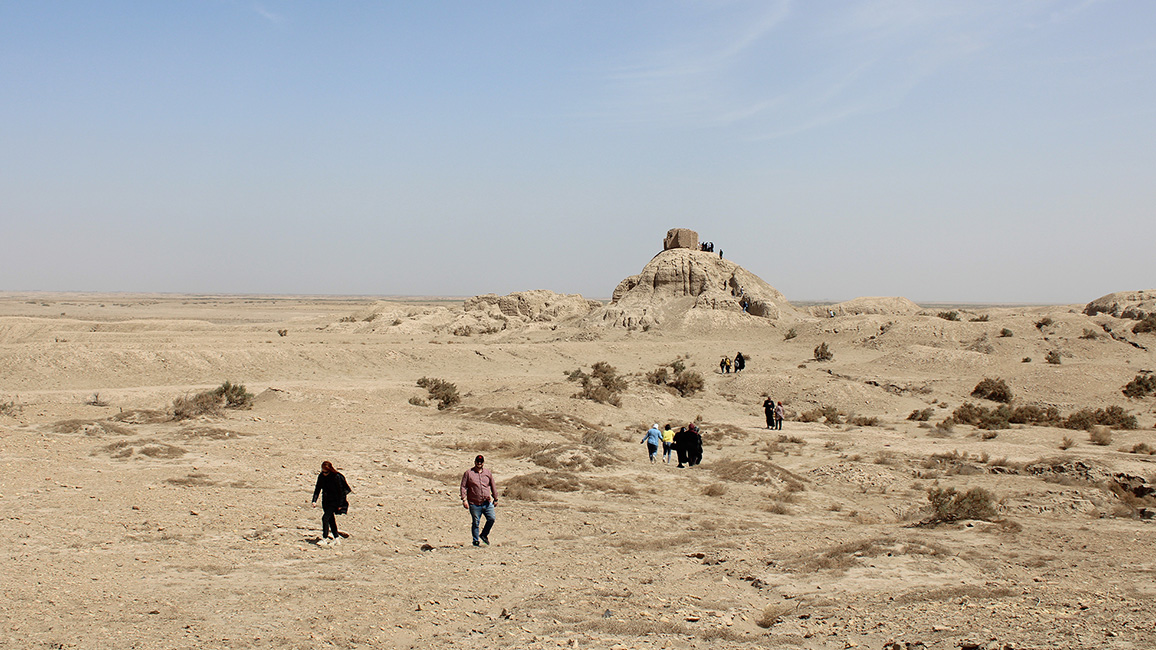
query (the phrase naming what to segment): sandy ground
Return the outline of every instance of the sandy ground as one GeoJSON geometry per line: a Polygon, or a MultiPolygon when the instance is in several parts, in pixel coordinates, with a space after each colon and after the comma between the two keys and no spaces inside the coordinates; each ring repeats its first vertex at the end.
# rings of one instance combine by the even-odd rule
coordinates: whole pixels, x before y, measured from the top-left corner
{"type": "MultiPolygon", "coordinates": [[[[376,300],[268,297],[0,294],[0,447],[4,597],[0,602],[0,646],[7,648],[556,648],[1156,648],[1156,525],[1103,486],[1117,473],[1153,483],[1156,456],[1131,452],[1140,442],[1156,448],[1154,398],[1127,400],[1119,389],[1141,370],[1156,369],[1156,337],[1080,338],[1115,318],[1083,316],[1079,306],[964,309],[960,323],[928,316],[847,316],[802,322],[788,341],[785,325],[756,324],[649,332],[547,326],[461,337],[411,319],[373,320],[376,300]],[[1093,445],[1085,431],[1015,424],[990,438],[969,425],[942,432],[932,427],[964,402],[994,405],[968,396],[982,377],[1004,378],[1022,403],[1072,410],[1120,405],[1138,417],[1139,429],[1112,431],[1110,445],[1093,445]],[[491,546],[474,549],[456,485],[477,451],[484,452],[503,492],[491,546]],[[334,546],[319,545],[320,515],[309,503],[318,467],[327,458],[341,468],[353,488],[350,513],[338,521],[352,537],[334,546]],[[651,422],[683,424],[698,419],[707,442],[701,467],[649,464],[640,438],[651,422]],[[928,527],[928,488],[989,489],[999,504],[995,521],[966,520],[928,527]],[[243,383],[256,396],[252,408],[179,422],[164,415],[175,399],[228,381],[243,383]],[[564,373],[606,360],[629,380],[619,408],[578,398],[564,373]],[[879,421],[873,427],[788,420],[780,433],[766,430],[760,405],[768,393],[796,416],[820,405],[879,421]],[[683,398],[645,380],[646,373],[677,358],[705,377],[705,391],[683,398]],[[423,375],[455,382],[463,401],[449,410],[411,405],[423,375]],[[743,374],[719,374],[718,359],[741,350],[752,359],[743,374]],[[811,359],[820,341],[835,350],[829,363],[811,359]],[[933,408],[927,424],[907,420],[909,412],[933,408]],[[1043,363],[1053,348],[1063,353],[1060,365],[1043,363]]],[[[412,309],[444,309],[431,300],[412,309]]]]}

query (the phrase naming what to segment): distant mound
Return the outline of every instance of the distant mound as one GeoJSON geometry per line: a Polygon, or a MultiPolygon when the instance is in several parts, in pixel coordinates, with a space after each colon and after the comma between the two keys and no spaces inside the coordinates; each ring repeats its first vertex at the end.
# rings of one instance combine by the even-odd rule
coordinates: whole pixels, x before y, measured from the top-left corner
{"type": "Polygon", "coordinates": [[[1110,293],[1087,304],[1084,310],[1085,314],[1091,316],[1103,313],[1116,317],[1141,320],[1156,312],[1156,290],[1135,291],[1110,293]]]}
{"type": "Polygon", "coordinates": [[[598,301],[587,299],[579,294],[560,294],[547,290],[531,290],[500,296],[493,294],[480,295],[466,300],[463,306],[465,316],[501,325],[500,329],[504,329],[513,324],[546,323],[562,321],[582,317],[603,305],[598,301]]]}
{"type": "Polygon", "coordinates": [[[816,306],[811,308],[811,315],[825,317],[832,311],[837,316],[870,314],[889,315],[915,315],[922,309],[915,303],[904,297],[859,297],[854,299],[825,306],[816,306]]]}
{"type": "Polygon", "coordinates": [[[703,324],[705,314],[728,315],[721,318],[708,318],[706,326],[717,320],[724,324],[751,318],[777,320],[787,317],[797,319],[799,315],[780,292],[757,276],[732,261],[722,259],[716,254],[688,248],[674,247],[659,253],[643,269],[641,273],[624,279],[614,291],[611,302],[587,316],[587,321],[631,329],[676,324],[703,324]]]}

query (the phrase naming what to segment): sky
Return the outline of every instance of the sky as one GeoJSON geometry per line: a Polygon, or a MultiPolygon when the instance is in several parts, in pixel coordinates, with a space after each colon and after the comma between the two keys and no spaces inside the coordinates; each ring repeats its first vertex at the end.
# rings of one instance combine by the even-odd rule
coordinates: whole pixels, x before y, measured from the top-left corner
{"type": "Polygon", "coordinates": [[[1148,0],[849,0],[841,2],[638,0],[468,2],[0,1],[0,291],[51,291],[458,296],[540,289],[604,298],[658,253],[668,228],[690,228],[793,300],[842,300],[860,296],[905,296],[916,301],[1078,303],[1115,291],[1156,288],[1156,5],[1148,0]]]}

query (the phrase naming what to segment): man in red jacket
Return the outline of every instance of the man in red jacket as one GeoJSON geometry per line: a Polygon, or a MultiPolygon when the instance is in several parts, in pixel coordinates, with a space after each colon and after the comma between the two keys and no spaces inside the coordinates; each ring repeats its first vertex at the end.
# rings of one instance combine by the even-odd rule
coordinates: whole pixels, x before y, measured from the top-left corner
{"type": "Polygon", "coordinates": [[[466,471],[462,477],[460,490],[463,506],[470,511],[472,518],[472,528],[473,546],[479,546],[481,542],[489,545],[488,535],[492,528],[496,518],[494,509],[497,501],[497,489],[491,471],[484,467],[484,458],[481,454],[475,458],[474,466],[466,471]],[[482,516],[486,517],[486,523],[479,535],[479,524],[482,516]]]}

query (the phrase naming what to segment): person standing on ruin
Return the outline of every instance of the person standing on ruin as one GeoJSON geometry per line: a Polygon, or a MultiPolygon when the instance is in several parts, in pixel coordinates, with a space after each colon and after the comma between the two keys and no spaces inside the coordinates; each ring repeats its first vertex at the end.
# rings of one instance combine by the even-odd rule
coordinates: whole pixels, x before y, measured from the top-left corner
{"type": "Polygon", "coordinates": [[[322,538],[318,543],[322,545],[328,545],[340,538],[348,538],[349,534],[338,531],[335,515],[339,512],[343,514],[348,508],[347,495],[352,491],[343,475],[335,469],[331,462],[327,460],[321,464],[321,471],[317,479],[312,499],[312,506],[316,507],[319,494],[321,496],[323,513],[322,523],[323,533],[322,538]]]}
{"type": "Polygon", "coordinates": [[[784,417],[785,411],[783,405],[781,401],[778,401],[774,409],[775,429],[782,430],[782,424],[784,417]]]}
{"type": "Polygon", "coordinates": [[[763,407],[764,411],[767,429],[775,429],[775,410],[776,406],[774,401],[772,398],[766,397],[763,403],[763,407]]]}
{"type": "Polygon", "coordinates": [[[463,506],[470,511],[472,522],[472,542],[475,547],[482,543],[490,545],[488,536],[496,520],[495,509],[497,501],[497,488],[491,471],[483,466],[485,462],[483,455],[477,455],[473,466],[464,473],[461,481],[460,492],[463,506]],[[480,519],[484,516],[486,520],[484,528],[479,532],[480,519]]]}
{"type": "Polygon", "coordinates": [[[654,423],[652,427],[647,432],[641,442],[646,443],[650,462],[657,463],[657,453],[659,448],[662,444],[663,436],[658,424],[654,423]]]}

